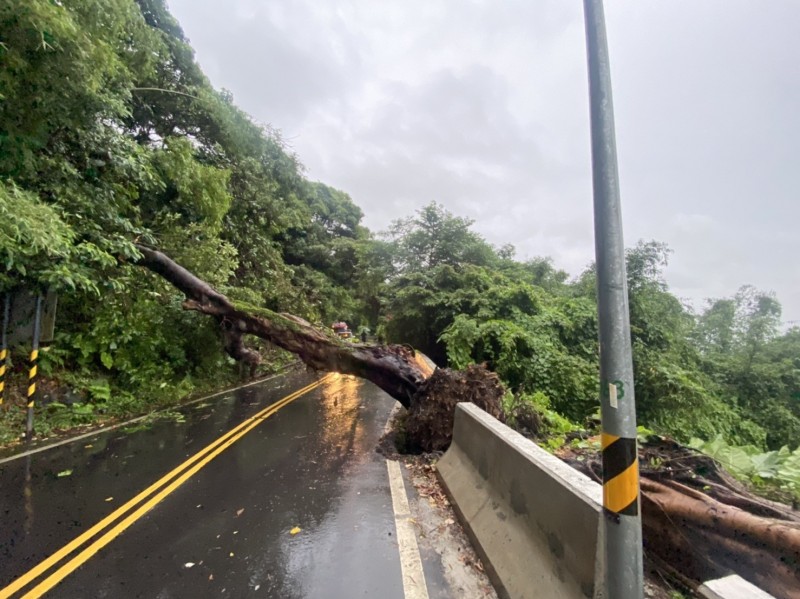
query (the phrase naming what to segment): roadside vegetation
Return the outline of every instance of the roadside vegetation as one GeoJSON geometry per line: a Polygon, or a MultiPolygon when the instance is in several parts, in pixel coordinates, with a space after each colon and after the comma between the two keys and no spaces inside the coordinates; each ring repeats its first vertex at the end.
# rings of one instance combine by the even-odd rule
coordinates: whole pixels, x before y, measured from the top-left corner
{"type": "MultiPolygon", "coordinates": [[[[191,47],[162,0],[78,0],[66,4],[42,0],[10,0],[0,8],[0,158],[0,283],[4,291],[53,289],[59,293],[57,336],[51,350],[42,353],[42,431],[145,412],[174,403],[191,393],[231,383],[239,377],[239,366],[224,352],[217,323],[181,309],[182,293],[136,264],[141,256],[136,244],[159,248],[237,303],[292,313],[322,327],[344,320],[355,331],[368,326],[376,339],[409,344],[455,370],[483,362],[505,383],[508,420],[554,446],[589,427],[597,411],[597,331],[594,269],[572,278],[545,258],[517,260],[512,246],[494,247],[473,230],[473,223],[432,202],[378,235],[361,226],[362,211],[345,193],[306,178],[301,163],[271,126],[256,122],[236,107],[230,92],[215,90],[194,61],[191,47]]],[[[711,300],[697,313],[670,292],[662,276],[670,250],[658,242],[640,242],[627,253],[638,418],[643,427],[717,454],[714,442],[786,467],[739,469],[740,475],[778,481],[796,491],[794,452],[800,444],[800,328],[782,328],[780,303],[774,296],[745,285],[734,297],[711,300]]],[[[26,351],[19,347],[13,354],[13,376],[0,423],[0,442],[20,436],[26,351]]],[[[287,362],[287,355],[257,342],[263,372],[287,362]]]]}

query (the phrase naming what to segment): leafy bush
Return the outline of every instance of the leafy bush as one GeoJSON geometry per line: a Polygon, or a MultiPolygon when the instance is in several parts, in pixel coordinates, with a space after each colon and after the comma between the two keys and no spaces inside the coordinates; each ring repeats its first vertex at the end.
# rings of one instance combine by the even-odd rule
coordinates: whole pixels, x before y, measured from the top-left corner
{"type": "Polygon", "coordinates": [[[738,478],[751,482],[760,487],[774,487],[792,494],[800,500],[800,447],[792,451],[786,445],[777,450],[765,452],[752,445],[735,446],[727,444],[720,435],[711,441],[705,441],[695,438],[690,441],[689,446],[717,460],[725,469],[738,478]]]}
{"type": "Polygon", "coordinates": [[[537,392],[530,394],[515,394],[508,393],[504,399],[504,408],[508,424],[525,434],[543,442],[545,447],[549,449],[555,449],[564,444],[566,433],[579,431],[580,427],[552,409],[550,400],[543,392],[537,392]]]}

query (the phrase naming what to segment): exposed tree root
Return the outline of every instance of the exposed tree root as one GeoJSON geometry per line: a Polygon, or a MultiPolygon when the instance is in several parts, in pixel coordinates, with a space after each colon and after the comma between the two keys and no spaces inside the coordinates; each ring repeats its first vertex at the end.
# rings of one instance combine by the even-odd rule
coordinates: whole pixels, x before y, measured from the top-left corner
{"type": "Polygon", "coordinates": [[[371,381],[401,403],[408,411],[409,441],[412,446],[424,450],[442,449],[448,447],[452,434],[453,415],[457,401],[472,401],[493,415],[501,417],[503,389],[495,374],[482,367],[473,367],[463,372],[440,369],[434,372],[428,364],[419,358],[413,348],[403,345],[377,345],[349,342],[318,329],[302,319],[292,315],[235,303],[161,252],[142,246],[137,246],[143,256],[139,264],[160,275],[187,296],[182,307],[211,316],[217,320],[223,330],[224,347],[230,356],[246,363],[254,370],[260,360],[258,353],[245,347],[243,337],[248,334],[262,338],[296,355],[312,369],[351,374],[371,381]]]}
{"type": "Polygon", "coordinates": [[[503,419],[502,407],[503,387],[496,374],[489,371],[483,366],[472,365],[462,372],[448,369],[438,369],[422,384],[409,409],[406,421],[407,449],[421,452],[444,451],[449,445],[452,437],[456,404],[460,402],[471,402],[498,419],[503,419]]]}

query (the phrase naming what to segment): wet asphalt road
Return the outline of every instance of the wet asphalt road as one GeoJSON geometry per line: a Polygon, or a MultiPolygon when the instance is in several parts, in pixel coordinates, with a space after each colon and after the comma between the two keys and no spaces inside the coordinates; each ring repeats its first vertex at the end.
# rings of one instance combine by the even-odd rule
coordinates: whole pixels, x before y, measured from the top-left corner
{"type": "MultiPolygon", "coordinates": [[[[403,590],[385,461],[374,449],[394,402],[384,392],[358,379],[333,374],[331,379],[284,407],[226,449],[48,592],[47,597],[317,597],[330,599],[360,597],[402,598],[403,590]]],[[[0,590],[232,428],[295,390],[319,379],[308,373],[295,373],[184,408],[179,416],[127,431],[120,429],[0,465],[0,590]]],[[[15,596],[21,596],[57,569],[56,565],[15,596]]]]}

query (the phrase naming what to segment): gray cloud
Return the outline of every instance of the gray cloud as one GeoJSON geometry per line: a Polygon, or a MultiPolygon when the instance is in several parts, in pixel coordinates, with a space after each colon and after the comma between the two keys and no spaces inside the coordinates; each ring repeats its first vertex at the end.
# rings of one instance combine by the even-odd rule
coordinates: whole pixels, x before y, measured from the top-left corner
{"type": "Polygon", "coordinates": [[[300,129],[311,111],[341,96],[353,79],[359,76],[358,57],[345,41],[332,37],[317,36],[314,20],[319,18],[303,3],[276,3],[234,2],[230,13],[221,13],[217,2],[191,2],[191,13],[180,20],[194,47],[199,61],[215,85],[233,91],[237,103],[260,120],[288,130],[300,129]],[[286,30],[298,22],[307,22],[309,27],[288,36],[286,30]]]}
{"type": "MultiPolygon", "coordinates": [[[[433,199],[476,221],[476,228],[494,244],[515,243],[520,257],[550,254],[558,265],[576,275],[593,257],[588,108],[581,4],[554,0],[526,1],[374,2],[355,0],[333,2],[230,0],[224,9],[210,0],[171,0],[170,5],[194,44],[200,62],[215,84],[232,90],[239,104],[258,119],[281,128],[314,177],[347,191],[364,210],[366,224],[377,231],[433,199]]],[[[786,320],[800,320],[799,262],[800,240],[791,230],[800,217],[800,169],[795,167],[800,148],[800,67],[794,46],[800,23],[800,4],[784,0],[767,3],[741,0],[642,2],[606,2],[614,85],[626,241],[655,238],[668,243],[675,252],[666,276],[677,294],[701,305],[703,298],[730,295],[744,282],[779,293],[786,320]]]]}

